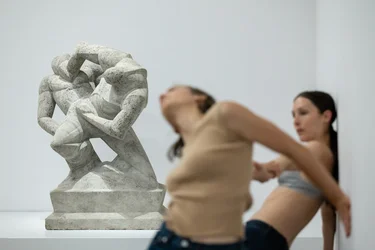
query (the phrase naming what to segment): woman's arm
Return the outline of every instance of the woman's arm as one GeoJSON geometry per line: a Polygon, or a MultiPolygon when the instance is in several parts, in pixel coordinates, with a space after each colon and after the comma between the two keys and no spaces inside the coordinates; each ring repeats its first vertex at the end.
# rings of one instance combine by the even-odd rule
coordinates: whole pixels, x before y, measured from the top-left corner
{"type": "Polygon", "coordinates": [[[290,159],[283,155],[280,155],[280,156],[273,160],[268,162],[262,163],[258,163],[260,162],[253,161],[253,166],[256,167],[263,168],[267,171],[274,175],[273,177],[279,176],[283,171],[287,169],[292,165],[292,161],[290,159]]]}
{"type": "Polygon", "coordinates": [[[281,172],[281,170],[280,166],[276,161],[272,161],[267,163],[260,163],[253,161],[252,164],[253,168],[252,173],[252,179],[263,183],[268,181],[279,176],[281,172]]]}
{"type": "Polygon", "coordinates": [[[250,142],[258,142],[271,149],[284,155],[294,161],[299,167],[322,191],[326,197],[336,208],[345,226],[346,233],[349,237],[351,231],[350,206],[350,201],[324,167],[318,161],[308,149],[297,142],[291,137],[282,131],[276,126],[270,122],[256,115],[241,105],[230,102],[220,104],[220,113],[221,121],[226,124],[229,128],[250,142]]]}
{"type": "Polygon", "coordinates": [[[333,207],[326,203],[324,203],[321,207],[322,227],[323,236],[324,250],[333,250],[334,248],[334,238],[336,230],[336,215],[335,211],[333,207]]]}

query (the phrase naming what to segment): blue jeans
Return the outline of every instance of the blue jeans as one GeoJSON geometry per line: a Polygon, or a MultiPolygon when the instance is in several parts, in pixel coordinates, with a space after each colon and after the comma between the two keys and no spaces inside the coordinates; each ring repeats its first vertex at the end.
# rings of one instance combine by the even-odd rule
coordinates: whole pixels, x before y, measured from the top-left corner
{"type": "Polygon", "coordinates": [[[245,249],[250,250],[289,250],[289,247],[287,241],[284,236],[271,226],[264,222],[259,220],[251,220],[246,223],[245,230],[246,235],[245,244],[245,249]]]}
{"type": "Polygon", "coordinates": [[[187,238],[181,237],[177,235],[166,227],[165,223],[163,223],[160,229],[152,241],[148,249],[149,250],[244,250],[243,240],[236,243],[230,244],[205,244],[194,242],[187,238]]]}

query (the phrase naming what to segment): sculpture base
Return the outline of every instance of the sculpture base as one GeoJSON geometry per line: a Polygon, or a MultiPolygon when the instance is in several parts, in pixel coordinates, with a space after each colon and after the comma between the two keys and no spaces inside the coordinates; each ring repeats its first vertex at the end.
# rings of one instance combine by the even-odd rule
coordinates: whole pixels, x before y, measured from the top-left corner
{"type": "Polygon", "coordinates": [[[133,213],[129,213],[125,214],[121,213],[54,213],[45,219],[45,228],[48,230],[158,230],[163,222],[163,212],[150,212],[145,214],[133,213]]]}
{"type": "Polygon", "coordinates": [[[163,202],[166,190],[161,183],[159,187],[153,190],[111,190],[107,189],[97,190],[64,190],[56,189],[51,192],[51,199],[55,212],[45,219],[45,228],[48,230],[158,230],[163,220],[163,216],[165,209],[163,202]]]}
{"type": "Polygon", "coordinates": [[[165,188],[160,184],[159,188],[152,190],[98,190],[82,191],[78,190],[74,191],[69,190],[67,191],[55,190],[50,193],[51,199],[55,213],[139,213],[158,212],[162,206],[165,194],[165,188]]]}

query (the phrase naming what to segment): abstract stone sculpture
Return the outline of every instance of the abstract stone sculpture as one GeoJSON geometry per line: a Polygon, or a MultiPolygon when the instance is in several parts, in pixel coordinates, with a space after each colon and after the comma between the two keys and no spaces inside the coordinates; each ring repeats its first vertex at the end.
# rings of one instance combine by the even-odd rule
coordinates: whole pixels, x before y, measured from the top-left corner
{"type": "Polygon", "coordinates": [[[131,127],[147,104],[148,96],[147,71],[134,61],[131,55],[108,47],[79,43],[72,55],[66,54],[53,58],[52,67],[54,74],[46,77],[41,82],[39,91],[38,122],[42,128],[53,136],[51,147],[65,159],[70,169],[69,175],[56,189],[51,192],[51,197],[54,213],[46,219],[46,229],[55,230],[72,229],[76,230],[95,229],[158,229],[162,220],[162,215],[164,210],[163,203],[165,192],[165,187],[157,182],[155,174],[147,156],[141,144],[131,127]],[[102,162],[88,139],[100,138],[118,155],[110,162],[102,162]],[[63,122],[59,124],[52,118],[56,104],[66,116],[63,122]]]}

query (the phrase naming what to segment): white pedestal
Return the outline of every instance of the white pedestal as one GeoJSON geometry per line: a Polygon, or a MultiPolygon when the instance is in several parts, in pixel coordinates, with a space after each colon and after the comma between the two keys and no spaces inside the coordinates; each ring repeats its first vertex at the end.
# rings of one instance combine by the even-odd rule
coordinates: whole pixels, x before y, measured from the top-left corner
{"type": "MultiPolygon", "coordinates": [[[[0,250],[143,250],[147,249],[149,243],[157,231],[155,230],[81,230],[53,231],[45,229],[45,218],[52,212],[0,212],[0,250]]],[[[311,250],[322,249],[322,238],[297,238],[291,249],[292,250],[311,250]]]]}
{"type": "Polygon", "coordinates": [[[52,212],[2,212],[0,215],[0,249],[5,250],[87,250],[145,250],[156,232],[156,230],[85,230],[51,231],[45,229],[45,218],[52,212]]]}

